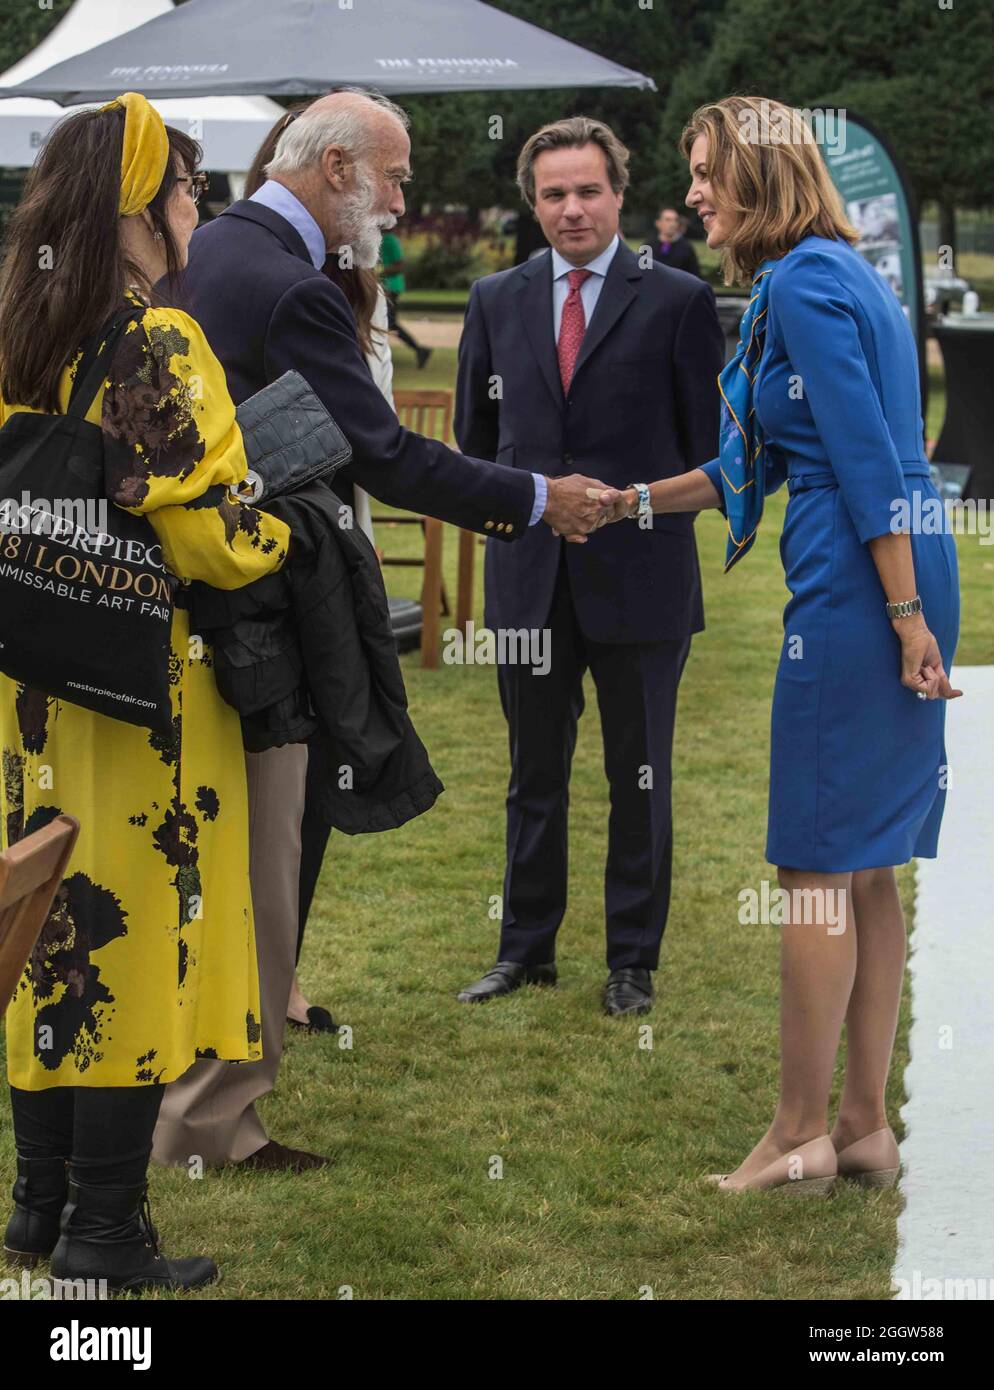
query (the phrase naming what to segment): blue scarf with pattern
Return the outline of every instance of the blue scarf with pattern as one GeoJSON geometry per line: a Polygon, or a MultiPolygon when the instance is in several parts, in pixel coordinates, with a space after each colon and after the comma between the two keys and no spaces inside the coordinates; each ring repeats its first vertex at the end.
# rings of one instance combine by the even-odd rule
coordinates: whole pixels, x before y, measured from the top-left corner
{"type": "Polygon", "coordinates": [[[735,355],[719,375],[718,384],[722,399],[719,458],[724,502],[728,526],[725,573],[751,548],[762,516],[765,497],[766,450],[762,431],[754,411],[753,391],[765,340],[770,279],[776,261],[765,261],[753,279],[751,297],[741,320],[738,345],[735,355]]]}

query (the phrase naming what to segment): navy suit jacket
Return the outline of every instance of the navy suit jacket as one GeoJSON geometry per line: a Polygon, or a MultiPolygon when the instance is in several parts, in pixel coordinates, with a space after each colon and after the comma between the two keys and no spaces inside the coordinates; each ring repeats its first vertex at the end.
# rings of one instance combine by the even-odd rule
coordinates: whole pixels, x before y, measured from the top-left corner
{"type": "Polygon", "coordinates": [[[464,458],[448,447],[404,429],[372,379],[359,345],[355,320],[344,294],[311,261],[301,236],[283,217],[265,206],[246,200],[231,205],[221,216],[194,232],[185,279],[186,306],[201,326],[225,370],[229,391],[237,405],[292,368],[303,376],[334,417],[353,447],[353,462],[335,478],[335,492],[351,506],[353,482],[387,504],[418,511],[504,541],[517,539],[527,528],[536,493],[532,477],[485,460],[464,458]]]}
{"type": "MultiPolygon", "coordinates": [[[[612,260],[579,353],[568,397],[562,391],[553,330],[551,251],[473,285],[460,347],[455,428],[460,447],[476,455],[552,476],[581,472],[615,487],[677,475],[714,458],[718,450],[719,402],[716,378],[724,363],[724,341],[711,288],[698,278],[654,263],[643,271],[636,255],[622,242],[612,260]]],[[[515,547],[486,546],[486,623],[492,628],[542,628],[548,615],[563,545],[575,612],[584,633],[594,641],[622,643],[680,639],[704,627],[693,513],[654,516],[651,531],[627,520],[596,530],[584,546],[558,540],[546,526],[532,528],[515,547]]]]}

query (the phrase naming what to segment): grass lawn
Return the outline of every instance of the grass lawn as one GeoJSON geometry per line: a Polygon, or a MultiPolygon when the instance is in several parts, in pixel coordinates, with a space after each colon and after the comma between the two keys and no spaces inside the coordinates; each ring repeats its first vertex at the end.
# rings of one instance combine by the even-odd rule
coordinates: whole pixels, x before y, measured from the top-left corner
{"type": "MultiPolygon", "coordinates": [[[[599,1013],[599,992],[605,977],[602,889],[608,807],[595,698],[589,688],[572,781],[570,906],[559,939],[560,986],[555,991],[525,990],[492,1006],[462,1007],[455,992],[492,963],[498,932],[489,901],[501,892],[507,747],[493,669],[473,666],[423,671],[416,652],[402,658],[413,716],[447,790],[433,811],[391,835],[332,838],[305,948],[302,976],[308,994],[355,1030],[351,1050],[323,1037],[289,1036],[278,1092],[262,1108],[271,1133],[282,1141],[333,1154],[333,1167],[296,1178],[214,1172],[195,1182],[179,1171],[153,1171],[152,1202],[169,1251],[211,1253],[223,1267],[224,1282],[202,1298],[319,1298],[462,1299],[636,1299],[649,1287],[656,1299],[888,1298],[899,1194],[845,1188],[829,1203],[754,1194],[727,1200],[703,1185],[700,1174],[733,1168],[764,1130],[777,1098],[777,928],[738,925],[738,893],[776,876],[764,859],[768,725],[785,593],[777,546],[785,499],[773,497],[754,553],[729,576],[722,575],[723,524],[715,512],[698,521],[708,628],[696,638],[682,685],[676,742],[674,887],[653,1013],[641,1020],[610,1021],[599,1013]]],[[[994,662],[990,601],[994,556],[973,538],[959,539],[965,602],[961,662],[994,662]]],[[[451,385],[454,351],[437,351],[428,370],[415,374],[398,348],[398,387],[451,385]]],[[[910,1017],[905,999],[888,1108],[897,1133],[910,1017]]],[[[417,542],[412,528],[379,528],[387,553],[402,553],[417,542]]],[[[4,1106],[0,1168],[6,1188],[13,1173],[13,1147],[4,1106]]],[[[391,593],[417,594],[418,571],[387,571],[391,593]]],[[[450,595],[455,598],[456,533],[448,530],[445,561],[450,595]]],[[[477,577],[477,622],[482,622],[482,546],[477,577]]],[[[901,876],[906,908],[911,906],[912,870],[901,876]]]]}
{"type": "Polygon", "coordinates": [[[402,296],[401,318],[412,313],[424,311],[464,315],[470,291],[462,289],[410,289],[402,296]]]}

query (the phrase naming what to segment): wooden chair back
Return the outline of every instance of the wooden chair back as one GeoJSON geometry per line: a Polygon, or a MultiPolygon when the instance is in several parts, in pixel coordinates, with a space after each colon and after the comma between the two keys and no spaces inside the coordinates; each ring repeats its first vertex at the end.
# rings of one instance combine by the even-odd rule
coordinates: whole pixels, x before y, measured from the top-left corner
{"type": "Polygon", "coordinates": [[[439,439],[447,444],[451,442],[453,407],[453,393],[446,389],[417,389],[394,392],[394,401],[399,420],[404,427],[424,436],[439,439]]]}
{"type": "MultiPolygon", "coordinates": [[[[449,615],[450,609],[442,572],[443,544],[443,524],[437,519],[418,515],[398,516],[373,515],[373,522],[380,525],[403,524],[419,524],[424,534],[424,553],[422,558],[389,557],[381,552],[381,565],[423,567],[424,573],[421,596],[422,615],[421,666],[437,669],[439,663],[440,615],[449,615]]],[[[451,444],[453,409],[453,392],[443,389],[417,389],[394,392],[394,400],[399,420],[407,428],[419,434],[451,444]]],[[[459,575],[456,619],[463,629],[472,612],[473,588],[473,535],[460,530],[459,575]]]]}

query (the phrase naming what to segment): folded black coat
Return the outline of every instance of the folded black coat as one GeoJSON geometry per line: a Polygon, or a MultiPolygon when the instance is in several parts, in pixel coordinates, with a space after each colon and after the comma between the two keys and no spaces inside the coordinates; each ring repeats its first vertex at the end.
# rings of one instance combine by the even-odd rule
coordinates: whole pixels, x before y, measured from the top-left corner
{"type": "Polygon", "coordinates": [[[318,807],[331,827],[352,835],[395,828],[430,808],[444,788],[411,721],[380,569],[368,538],[350,522],[353,514],[324,482],[316,481],[260,505],[288,524],[292,536],[289,557],[280,571],[235,591],[220,591],[197,583],[190,594],[191,632],[202,635],[213,647],[216,683],[223,698],[241,714],[245,748],[255,752],[304,740],[324,771],[318,807]]]}

